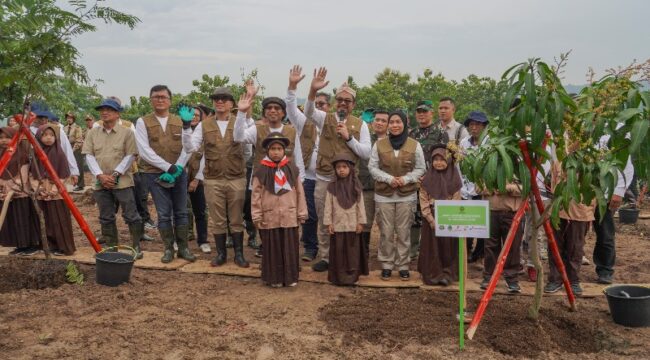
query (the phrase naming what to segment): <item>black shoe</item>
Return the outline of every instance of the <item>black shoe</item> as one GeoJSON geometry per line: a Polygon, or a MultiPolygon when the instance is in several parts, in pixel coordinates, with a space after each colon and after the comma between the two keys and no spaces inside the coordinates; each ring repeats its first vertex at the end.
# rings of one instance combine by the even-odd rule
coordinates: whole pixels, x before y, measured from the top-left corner
{"type": "Polygon", "coordinates": [[[484,278],[481,283],[480,285],[480,289],[485,290],[488,288],[490,280],[490,278],[484,278]]]}
{"type": "Polygon", "coordinates": [[[546,284],[544,288],[544,293],[554,293],[558,291],[562,288],[562,283],[550,282],[546,284]]]}
{"type": "Polygon", "coordinates": [[[519,293],[521,293],[521,289],[518,283],[519,282],[507,282],[507,285],[506,283],[508,293],[514,294],[519,293]]]}
{"type": "Polygon", "coordinates": [[[389,280],[392,274],[392,270],[388,269],[383,269],[381,273],[381,279],[384,280],[389,280]]]}
{"type": "Polygon", "coordinates": [[[613,275],[599,275],[597,281],[597,283],[602,284],[612,284],[613,281],[612,276],[613,275]]]}
{"type": "Polygon", "coordinates": [[[34,255],[40,251],[38,248],[29,248],[25,249],[17,255],[25,256],[29,256],[34,255]]]}
{"type": "Polygon", "coordinates": [[[310,262],[314,260],[316,257],[317,253],[312,251],[305,251],[301,259],[306,262],[310,262]]]}
{"type": "Polygon", "coordinates": [[[312,267],[313,271],[320,272],[324,272],[328,270],[329,264],[324,260],[322,260],[312,265],[312,267]]]}
{"type": "Polygon", "coordinates": [[[255,251],[254,256],[260,258],[262,257],[262,247],[260,244],[260,247],[255,251]]]}
{"type": "Polygon", "coordinates": [[[234,259],[234,263],[238,266],[242,268],[247,268],[250,266],[249,262],[245,260],[243,249],[244,248],[243,241],[243,232],[240,232],[232,234],[234,252],[235,254],[234,259]]]}
{"type": "Polygon", "coordinates": [[[216,234],[214,235],[216,246],[216,250],[217,254],[215,258],[211,262],[211,266],[215,267],[220,266],[226,263],[227,259],[227,252],[225,242],[226,244],[225,234],[216,234]]]}
{"type": "Polygon", "coordinates": [[[445,287],[449,285],[449,280],[445,278],[438,281],[439,286],[440,285],[445,287]]]}
{"type": "Polygon", "coordinates": [[[10,252],[9,253],[8,255],[17,256],[17,255],[21,255],[26,249],[27,248],[16,248],[10,252]]]}
{"type": "Polygon", "coordinates": [[[582,296],[583,294],[583,290],[580,285],[579,283],[572,283],[571,286],[572,291],[575,296],[582,296]]]}
{"type": "Polygon", "coordinates": [[[399,276],[401,280],[405,281],[409,280],[410,277],[409,270],[399,270],[399,276]]]}

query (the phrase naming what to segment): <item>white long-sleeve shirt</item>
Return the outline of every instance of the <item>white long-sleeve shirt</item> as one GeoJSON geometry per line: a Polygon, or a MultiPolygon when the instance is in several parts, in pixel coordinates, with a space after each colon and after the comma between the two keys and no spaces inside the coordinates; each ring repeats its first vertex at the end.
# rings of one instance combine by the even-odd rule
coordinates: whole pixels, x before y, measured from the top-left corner
{"type": "MultiPolygon", "coordinates": [[[[202,121],[193,129],[189,128],[187,129],[183,129],[182,136],[183,150],[189,154],[198,151],[203,143],[202,121]]],[[[247,161],[252,155],[252,145],[246,144],[243,146],[244,160],[247,161]]],[[[227,121],[214,120],[216,121],[222,135],[223,136],[227,127],[227,121]],[[223,126],[224,121],[226,126],[223,126]]],[[[247,126],[254,126],[254,121],[247,117],[246,122],[247,126]]],[[[199,173],[202,173],[204,168],[204,158],[202,158],[202,165],[200,165],[199,173]]],[[[202,174],[198,180],[203,180],[202,174]]]]}
{"type": "MultiPolygon", "coordinates": [[[[307,118],[298,108],[295,90],[288,90],[286,98],[287,112],[287,116],[292,125],[296,128],[298,134],[302,135],[307,118]]],[[[305,179],[315,180],[317,179],[316,168],[321,129],[317,129],[317,135],[315,141],[314,147],[309,164],[304,164],[305,168],[305,179]]]]}
{"type": "MultiPolygon", "coordinates": [[[[246,117],[246,113],[239,111],[237,115],[234,127],[234,140],[240,143],[247,144],[255,144],[257,141],[257,126],[248,126],[246,117]]],[[[296,133],[294,141],[293,160],[299,171],[299,175],[301,182],[304,181],[305,175],[305,169],[302,154],[300,140],[300,133],[296,128],[296,133]]],[[[270,132],[282,132],[284,124],[277,128],[270,128],[270,132]]]]}
{"type": "MultiPolygon", "coordinates": [[[[74,157],[74,152],[68,138],[64,133],[62,136],[63,131],[63,127],[59,124],[54,126],[60,126],[61,130],[59,133],[59,141],[61,145],[62,150],[66,157],[68,163],[71,176],[79,176],[80,174],[76,161],[74,157]]],[[[35,135],[38,130],[38,126],[30,126],[30,131],[35,135]]]]}
{"type": "MultiPolygon", "coordinates": [[[[421,145],[417,143],[416,148],[414,169],[402,177],[407,184],[413,183],[417,183],[421,177],[426,173],[426,164],[423,151],[421,145]]],[[[377,143],[372,147],[368,166],[368,168],[371,175],[376,181],[390,184],[395,178],[394,176],[387,173],[379,168],[379,157],[377,147],[377,143]]],[[[376,202],[389,203],[413,201],[417,201],[417,192],[404,197],[395,192],[392,196],[388,197],[375,193],[374,198],[376,202]]],[[[399,150],[394,150],[395,156],[399,156],[399,150]]]]}
{"type": "MultiPolygon", "coordinates": [[[[90,154],[86,154],[85,157],[88,167],[90,171],[94,177],[103,173],[95,157],[90,154]]],[[[135,159],[135,155],[126,155],[122,160],[116,167],[117,168],[113,169],[121,174],[123,174],[128,170],[132,163],[135,159]]]]}
{"type": "MultiPolygon", "coordinates": [[[[630,157],[628,156],[626,164],[623,171],[624,172],[618,171],[618,175],[617,182],[613,194],[623,197],[626,191],[634,176],[634,168],[630,157]]],[[[608,149],[608,142],[610,138],[610,135],[603,135],[599,141],[598,147],[602,149],[608,149]]],[[[627,136],[629,137],[629,133],[627,136]]]]}
{"type": "MultiPolygon", "coordinates": [[[[147,129],[143,119],[139,118],[136,122],[135,129],[136,140],[139,156],[145,161],[151,165],[154,166],[164,172],[168,171],[172,164],[166,161],[155,152],[150,146],[147,129]]],[[[174,163],[184,167],[189,159],[189,154],[183,149],[176,162],[174,163]]],[[[168,117],[164,117],[164,118],[156,116],[156,118],[159,122],[164,133],[166,128],[168,117]]]]}
{"type": "MultiPolygon", "coordinates": [[[[366,123],[361,121],[360,136],[359,140],[353,138],[345,144],[362,160],[369,160],[372,146],[369,130],[366,123]]],[[[296,119],[296,126],[304,127],[304,121],[308,120],[313,122],[316,126],[320,134],[321,130],[322,131],[327,113],[323,111],[316,109],[314,101],[307,100],[305,104],[305,120],[303,120],[301,125],[297,124],[301,119],[296,119]]],[[[328,181],[328,182],[333,180],[334,176],[325,176],[317,173],[317,180],[328,181]]],[[[338,115],[334,114],[337,120],[339,120],[338,115]]]]}

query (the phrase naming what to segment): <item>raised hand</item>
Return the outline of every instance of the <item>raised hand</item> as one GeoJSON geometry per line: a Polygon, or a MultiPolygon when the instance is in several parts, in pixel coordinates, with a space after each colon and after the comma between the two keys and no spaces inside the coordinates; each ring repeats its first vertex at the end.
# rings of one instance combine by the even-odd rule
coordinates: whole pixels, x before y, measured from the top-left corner
{"type": "Polygon", "coordinates": [[[299,82],[303,80],[306,75],[302,73],[302,67],[298,65],[294,65],[289,74],[289,88],[290,90],[294,90],[296,89],[299,82]]]}
{"type": "Polygon", "coordinates": [[[325,67],[321,67],[318,69],[314,69],[314,76],[311,83],[311,89],[314,91],[318,91],[322,89],[328,85],[329,83],[330,82],[325,80],[327,75],[327,70],[325,67]]]}
{"type": "Polygon", "coordinates": [[[255,96],[247,93],[245,93],[241,95],[237,106],[239,111],[243,112],[247,112],[252,105],[254,97],[255,96]]]}
{"type": "Polygon", "coordinates": [[[187,122],[188,124],[191,123],[191,122],[194,117],[194,109],[190,106],[187,104],[183,103],[178,105],[178,114],[184,123],[187,122]]]}
{"type": "Polygon", "coordinates": [[[246,93],[250,95],[254,98],[259,90],[259,86],[255,86],[254,81],[252,78],[249,78],[245,83],[246,93]]]}

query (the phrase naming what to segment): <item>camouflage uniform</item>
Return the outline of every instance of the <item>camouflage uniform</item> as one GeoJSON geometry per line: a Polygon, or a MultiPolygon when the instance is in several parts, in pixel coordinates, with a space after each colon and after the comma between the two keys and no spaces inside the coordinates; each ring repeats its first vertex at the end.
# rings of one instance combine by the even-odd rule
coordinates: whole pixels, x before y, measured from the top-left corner
{"type": "MultiPolygon", "coordinates": [[[[411,130],[409,136],[419,142],[423,150],[427,170],[431,167],[431,157],[433,145],[442,144],[447,144],[449,140],[447,133],[440,128],[438,120],[425,128],[418,127],[411,130]]],[[[419,202],[417,208],[415,215],[415,219],[411,231],[411,249],[410,254],[412,260],[418,255],[420,242],[420,228],[422,224],[422,217],[419,202]]]]}

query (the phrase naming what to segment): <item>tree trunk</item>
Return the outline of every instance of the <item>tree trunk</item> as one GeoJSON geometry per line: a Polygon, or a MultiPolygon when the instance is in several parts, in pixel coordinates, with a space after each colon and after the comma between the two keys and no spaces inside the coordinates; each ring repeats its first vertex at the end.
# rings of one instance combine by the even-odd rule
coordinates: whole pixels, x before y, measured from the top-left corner
{"type": "Polygon", "coordinates": [[[539,315],[539,310],[541,306],[543,291],[543,281],[544,277],[543,268],[539,256],[538,239],[537,235],[539,228],[544,222],[540,218],[537,217],[536,205],[534,196],[531,192],[529,199],[531,206],[531,223],[533,227],[533,234],[530,240],[529,247],[531,250],[531,259],[537,273],[536,280],[536,284],[534,297],[534,301],[531,305],[528,312],[528,317],[534,320],[537,320],[539,315]]]}

